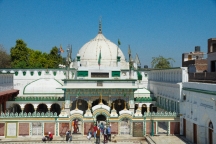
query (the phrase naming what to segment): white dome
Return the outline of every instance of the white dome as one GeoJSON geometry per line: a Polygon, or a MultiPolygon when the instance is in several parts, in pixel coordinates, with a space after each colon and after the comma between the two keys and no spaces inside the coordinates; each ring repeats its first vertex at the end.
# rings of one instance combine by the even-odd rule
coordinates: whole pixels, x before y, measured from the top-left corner
{"type": "Polygon", "coordinates": [[[98,34],[96,37],[85,44],[83,46],[79,51],[80,58],[80,62],[82,66],[94,66],[98,65],[98,60],[100,52],[101,49],[101,66],[112,66],[116,65],[117,57],[117,49],[118,49],[118,56],[122,57],[121,58],[121,63],[124,62],[125,64],[125,59],[124,55],[118,46],[109,40],[105,38],[103,34],[102,33],[98,33],[98,34]]]}

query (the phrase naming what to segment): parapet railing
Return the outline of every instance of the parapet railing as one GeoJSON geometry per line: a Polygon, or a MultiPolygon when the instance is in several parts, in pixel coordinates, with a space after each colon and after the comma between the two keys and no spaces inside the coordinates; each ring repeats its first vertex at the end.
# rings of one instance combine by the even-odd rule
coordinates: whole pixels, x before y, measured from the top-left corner
{"type": "Polygon", "coordinates": [[[158,113],[152,112],[145,113],[147,112],[145,112],[143,116],[144,117],[150,117],[148,116],[153,117],[165,117],[163,116],[170,117],[177,117],[180,115],[178,113],[174,112],[156,112],[158,113]]]}
{"type": "Polygon", "coordinates": [[[24,112],[23,114],[22,112],[20,113],[15,112],[17,113],[12,113],[6,112],[8,113],[1,113],[0,118],[13,118],[20,117],[18,118],[25,117],[58,117],[58,116],[56,112],[52,113],[54,112],[45,112],[47,113],[41,112],[42,113],[39,112],[35,113],[37,112],[31,113],[30,112],[28,113],[24,112]]]}

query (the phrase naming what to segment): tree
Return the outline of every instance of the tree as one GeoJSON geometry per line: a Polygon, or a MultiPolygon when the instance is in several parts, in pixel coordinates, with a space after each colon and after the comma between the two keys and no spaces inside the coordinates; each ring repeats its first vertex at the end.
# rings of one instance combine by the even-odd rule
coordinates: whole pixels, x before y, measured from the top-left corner
{"type": "Polygon", "coordinates": [[[51,50],[49,54],[48,55],[49,64],[48,65],[49,68],[58,68],[59,64],[63,62],[63,60],[62,56],[59,55],[58,52],[59,51],[57,47],[55,45],[51,50]]]}
{"type": "Polygon", "coordinates": [[[160,57],[153,57],[152,60],[151,65],[152,63],[152,68],[156,68],[160,69],[164,68],[168,68],[172,67],[171,64],[172,60],[174,62],[176,61],[172,58],[165,58],[162,56],[158,56],[160,57]]]}
{"type": "Polygon", "coordinates": [[[20,39],[19,38],[16,42],[16,43],[15,47],[12,47],[10,51],[12,66],[14,68],[26,68],[28,67],[28,63],[29,49],[28,50],[27,45],[24,41],[20,39]]]}
{"type": "Polygon", "coordinates": [[[3,46],[4,45],[0,45],[0,68],[10,68],[11,66],[11,64],[10,55],[8,54],[7,53],[3,46]]]}

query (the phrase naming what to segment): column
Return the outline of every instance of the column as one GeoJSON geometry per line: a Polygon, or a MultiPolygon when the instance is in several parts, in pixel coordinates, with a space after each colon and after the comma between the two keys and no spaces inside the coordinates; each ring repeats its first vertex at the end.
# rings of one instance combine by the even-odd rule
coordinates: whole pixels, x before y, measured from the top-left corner
{"type": "Polygon", "coordinates": [[[158,132],[158,121],[156,121],[155,124],[155,129],[156,127],[155,133],[157,136],[158,132]]]}
{"type": "Polygon", "coordinates": [[[51,106],[51,104],[47,104],[48,112],[50,112],[51,106]]]}
{"type": "MultiPolygon", "coordinates": [[[[59,126],[57,125],[60,124],[56,121],[55,125],[56,127],[56,136],[60,135],[59,134],[59,129],[58,131],[59,126]]],[[[72,127],[68,128],[71,129],[71,128],[72,127]]],[[[71,123],[71,122],[70,121],[70,123],[71,123]]]]}
{"type": "Polygon", "coordinates": [[[151,136],[154,136],[154,120],[151,120],[151,136]]]}
{"type": "Polygon", "coordinates": [[[167,135],[170,135],[170,121],[168,121],[167,124],[167,135]]]}
{"type": "Polygon", "coordinates": [[[144,136],[146,136],[146,117],[144,117],[143,128],[144,132],[143,133],[144,136]]]}

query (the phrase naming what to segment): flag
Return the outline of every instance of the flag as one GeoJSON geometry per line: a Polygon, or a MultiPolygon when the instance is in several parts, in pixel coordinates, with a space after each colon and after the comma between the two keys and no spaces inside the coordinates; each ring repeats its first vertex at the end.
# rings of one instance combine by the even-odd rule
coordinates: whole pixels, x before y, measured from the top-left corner
{"type": "Polygon", "coordinates": [[[100,67],[101,61],[101,49],[100,51],[98,60],[98,64],[100,67]]]}
{"type": "Polygon", "coordinates": [[[60,46],[60,52],[63,53],[64,51],[61,45],[60,46]]]}
{"type": "Polygon", "coordinates": [[[118,40],[118,46],[122,44],[121,43],[119,39],[118,40]]]}
{"type": "Polygon", "coordinates": [[[141,65],[138,55],[137,53],[136,56],[135,61],[137,65],[141,65]]]}

